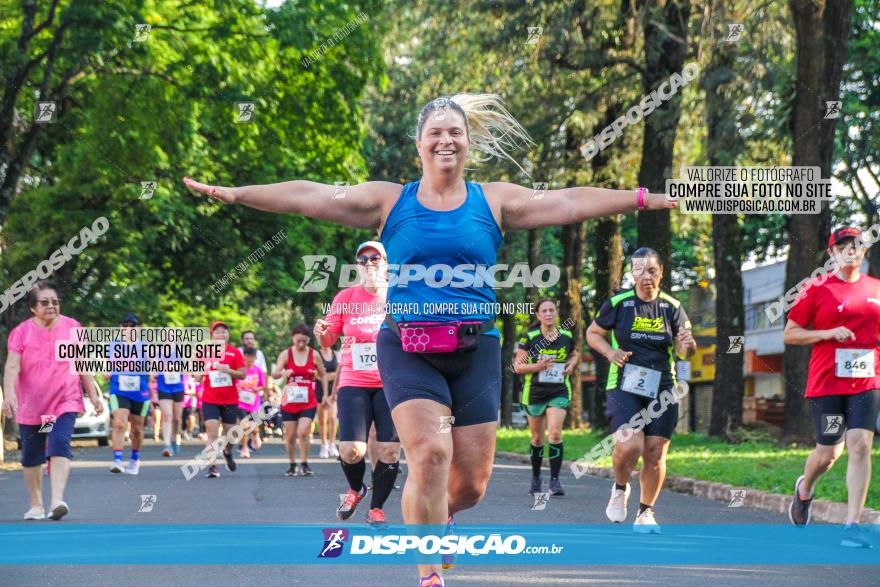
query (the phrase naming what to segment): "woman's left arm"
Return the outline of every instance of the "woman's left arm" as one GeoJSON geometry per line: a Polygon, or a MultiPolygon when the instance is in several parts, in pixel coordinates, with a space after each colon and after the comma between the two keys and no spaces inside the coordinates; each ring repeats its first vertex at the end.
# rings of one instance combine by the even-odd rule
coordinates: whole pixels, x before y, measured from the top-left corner
{"type": "MultiPolygon", "coordinates": [[[[587,187],[577,187],[554,190],[537,190],[505,182],[484,183],[484,191],[493,209],[500,211],[502,230],[524,230],[542,227],[575,223],[590,218],[634,211],[638,209],[638,200],[637,191],[587,187]]],[[[653,210],[669,209],[677,207],[677,203],[663,194],[644,193],[644,209],[653,210]]]]}

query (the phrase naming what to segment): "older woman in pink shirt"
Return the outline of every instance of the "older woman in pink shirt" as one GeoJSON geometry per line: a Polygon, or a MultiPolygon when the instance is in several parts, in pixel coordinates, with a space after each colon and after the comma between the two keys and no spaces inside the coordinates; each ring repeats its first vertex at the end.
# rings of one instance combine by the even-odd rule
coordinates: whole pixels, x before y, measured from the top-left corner
{"type": "Polygon", "coordinates": [[[45,519],[59,520],[70,511],[63,498],[73,456],[70,445],[77,414],[84,411],[82,385],[86,390],[96,413],[101,414],[103,410],[92,375],[78,375],[72,372],[69,362],[55,360],[56,341],[71,339],[70,329],[80,327],[80,322],[60,314],[60,303],[54,284],[41,280],[36,283],[26,299],[33,316],[14,328],[8,338],[8,352],[3,379],[5,396],[2,408],[7,417],[15,417],[20,429],[22,455],[21,461],[32,507],[23,515],[26,520],[45,519]],[[51,459],[51,509],[47,515],[43,508],[41,466],[46,462],[47,456],[51,459]]]}

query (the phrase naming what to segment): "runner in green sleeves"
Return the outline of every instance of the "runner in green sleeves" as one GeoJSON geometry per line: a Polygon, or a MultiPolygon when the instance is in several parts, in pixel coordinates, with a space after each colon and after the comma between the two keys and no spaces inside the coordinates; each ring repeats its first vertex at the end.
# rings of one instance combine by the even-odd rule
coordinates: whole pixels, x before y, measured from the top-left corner
{"type": "Polygon", "coordinates": [[[643,464],[640,474],[640,503],[633,530],[642,533],[660,533],[660,528],[655,519],[653,508],[662,487],[666,471],[666,457],[672,433],[678,420],[678,398],[672,390],[676,383],[675,368],[675,355],[685,358],[696,350],[696,342],[691,333],[691,324],[680,302],[660,289],[664,266],[655,250],[643,246],[632,254],[632,272],[636,287],[621,292],[605,302],[587,331],[587,343],[610,361],[607,383],[607,415],[616,441],[613,451],[614,483],[606,511],[609,521],[622,523],[627,517],[627,502],[630,492],[629,479],[641,456],[643,464]]]}
{"type": "Polygon", "coordinates": [[[532,471],[531,494],[542,492],[542,482],[540,474],[543,460],[544,438],[546,431],[550,444],[550,464],[551,474],[549,492],[552,496],[564,496],[564,491],[559,480],[563,457],[562,427],[571,398],[571,385],[568,377],[576,370],[579,360],[579,351],[575,349],[571,331],[557,326],[558,310],[555,300],[544,298],[537,302],[535,311],[538,323],[520,338],[514,366],[515,373],[525,375],[521,403],[526,413],[531,433],[531,444],[530,448],[532,471]]]}

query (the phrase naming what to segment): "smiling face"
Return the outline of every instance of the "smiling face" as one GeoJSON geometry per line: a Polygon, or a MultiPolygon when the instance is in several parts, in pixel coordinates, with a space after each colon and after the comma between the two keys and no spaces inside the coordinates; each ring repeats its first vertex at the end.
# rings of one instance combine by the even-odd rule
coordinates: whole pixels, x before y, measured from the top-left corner
{"type": "Polygon", "coordinates": [[[360,250],[356,257],[357,269],[363,283],[368,286],[376,287],[387,283],[387,272],[388,266],[387,261],[376,248],[367,246],[360,250]]]}
{"type": "Polygon", "coordinates": [[[424,172],[433,171],[452,173],[456,171],[461,175],[468,155],[469,143],[465,118],[460,112],[442,103],[440,108],[430,111],[425,118],[416,144],[422,163],[424,172]]]}

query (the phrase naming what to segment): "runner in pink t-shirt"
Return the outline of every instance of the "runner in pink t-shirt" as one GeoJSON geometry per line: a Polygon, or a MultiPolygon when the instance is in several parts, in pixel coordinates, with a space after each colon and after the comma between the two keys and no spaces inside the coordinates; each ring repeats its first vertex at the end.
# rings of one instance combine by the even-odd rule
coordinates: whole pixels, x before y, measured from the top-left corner
{"type": "Polygon", "coordinates": [[[246,347],[243,352],[245,367],[245,379],[238,381],[238,389],[239,401],[238,405],[239,419],[242,423],[244,430],[239,453],[242,458],[250,458],[249,439],[255,451],[260,449],[261,443],[259,433],[259,425],[260,419],[256,417],[248,418],[246,417],[258,411],[266,388],[266,377],[262,369],[255,364],[257,355],[255,348],[246,347]]]}
{"type": "Polygon", "coordinates": [[[383,388],[376,361],[376,339],[385,315],[386,289],[383,276],[387,271],[387,262],[383,244],[370,240],[359,246],[356,253],[359,274],[364,284],[346,289],[335,296],[329,315],[315,324],[314,333],[321,346],[332,346],[342,333],[343,337],[338,383],[333,393],[337,399],[339,419],[340,458],[343,470],[349,483],[349,489],[336,515],[342,520],[349,519],[368,489],[363,482],[366,469],[364,458],[371,425],[375,424],[377,461],[373,463],[371,508],[367,516],[367,523],[380,527],[386,525],[386,517],[382,508],[394,486],[399,468],[400,444],[383,388]]]}
{"type": "Polygon", "coordinates": [[[93,377],[89,374],[79,375],[72,373],[69,362],[55,360],[56,342],[72,340],[71,329],[81,327],[78,321],[60,314],[60,302],[54,284],[40,279],[28,294],[27,301],[33,316],[14,328],[8,338],[8,350],[3,379],[3,411],[8,418],[15,417],[20,429],[21,449],[21,462],[29,494],[31,508],[23,515],[26,520],[49,518],[59,520],[70,511],[63,498],[73,456],[70,445],[77,413],[84,411],[82,387],[86,390],[95,413],[99,415],[104,411],[93,377]],[[43,508],[41,467],[48,457],[51,461],[52,494],[50,511],[47,516],[43,508]]]}

